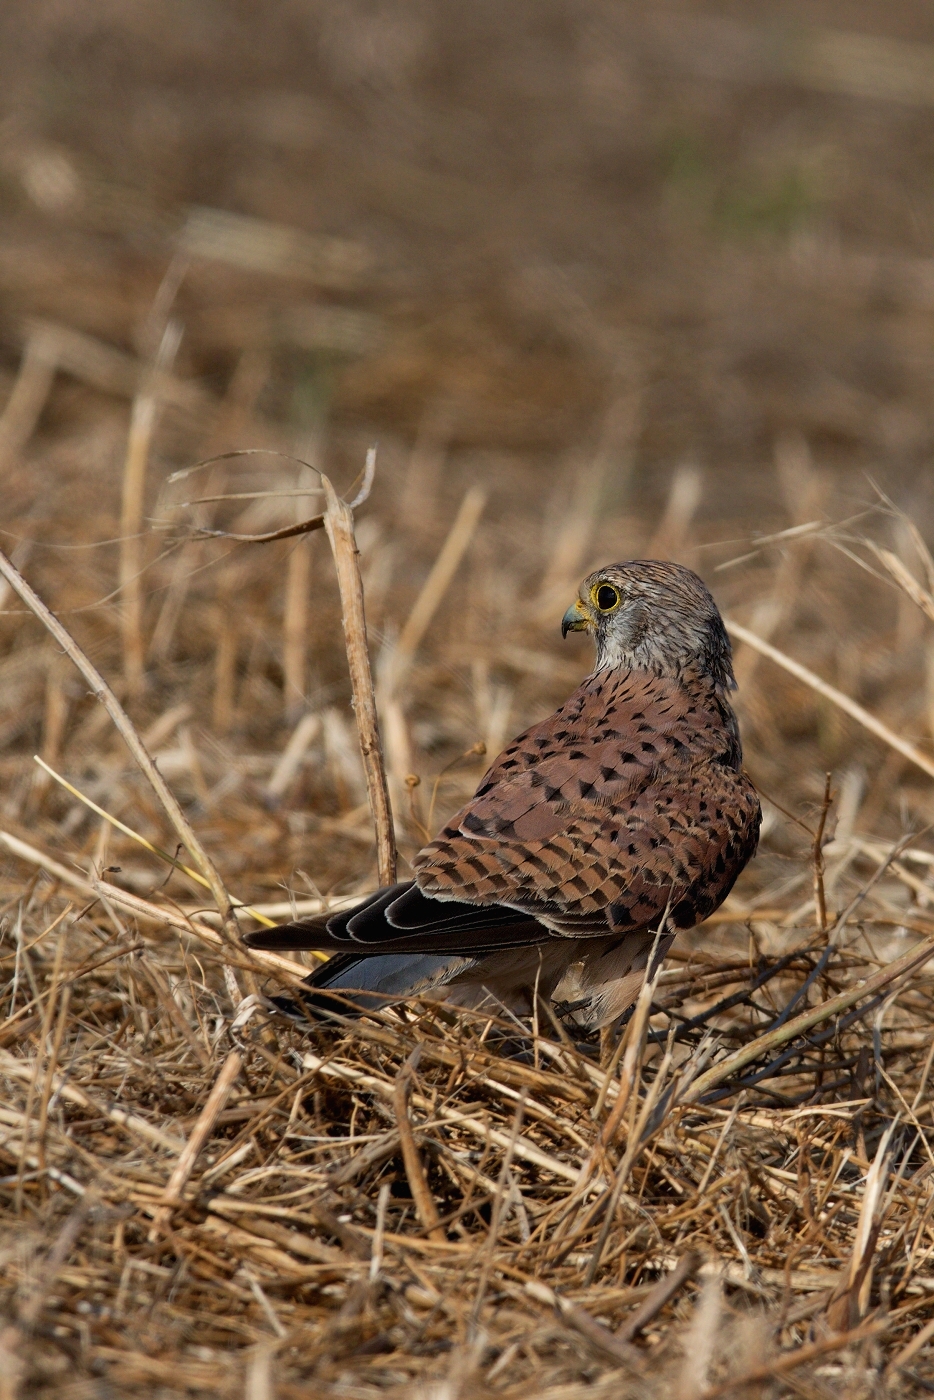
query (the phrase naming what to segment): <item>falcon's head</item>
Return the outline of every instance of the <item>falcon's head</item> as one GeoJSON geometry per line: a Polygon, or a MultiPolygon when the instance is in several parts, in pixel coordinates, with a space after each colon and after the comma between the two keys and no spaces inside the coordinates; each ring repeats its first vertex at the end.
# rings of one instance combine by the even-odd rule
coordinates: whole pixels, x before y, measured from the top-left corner
{"type": "Polygon", "coordinates": [[[668,561],[636,560],[606,566],[584,579],[579,596],[564,615],[561,635],[584,629],[594,635],[597,651],[596,670],[621,668],[647,671],[660,675],[678,676],[687,669],[700,670],[726,689],[735,689],[730,642],[716,603],[703,581],[690,569],[668,561]]]}

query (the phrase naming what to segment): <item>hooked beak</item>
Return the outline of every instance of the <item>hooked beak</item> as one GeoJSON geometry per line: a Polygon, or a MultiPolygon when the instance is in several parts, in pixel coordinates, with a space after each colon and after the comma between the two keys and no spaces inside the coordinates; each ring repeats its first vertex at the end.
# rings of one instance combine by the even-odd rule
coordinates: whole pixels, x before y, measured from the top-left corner
{"type": "Polygon", "coordinates": [[[593,630],[594,625],[592,617],[584,603],[578,598],[568,609],[563,617],[561,625],[562,637],[566,638],[569,631],[593,630]]]}

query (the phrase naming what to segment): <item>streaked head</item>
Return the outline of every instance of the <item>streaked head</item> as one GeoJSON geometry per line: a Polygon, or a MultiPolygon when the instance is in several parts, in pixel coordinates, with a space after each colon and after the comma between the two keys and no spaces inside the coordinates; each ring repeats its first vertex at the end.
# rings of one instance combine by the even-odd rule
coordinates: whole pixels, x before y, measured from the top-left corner
{"type": "Polygon", "coordinates": [[[624,668],[676,676],[688,669],[700,670],[726,689],[735,688],[730,644],[718,607],[703,581],[690,569],[669,561],[636,560],[607,566],[585,578],[578,597],[564,615],[561,634],[584,629],[594,636],[597,652],[596,670],[624,668]]]}

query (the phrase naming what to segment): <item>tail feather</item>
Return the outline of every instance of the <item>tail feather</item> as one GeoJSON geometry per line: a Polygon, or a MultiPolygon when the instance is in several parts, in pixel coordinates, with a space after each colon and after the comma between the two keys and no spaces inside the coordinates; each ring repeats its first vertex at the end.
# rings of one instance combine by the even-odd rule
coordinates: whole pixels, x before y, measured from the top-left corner
{"type": "MultiPolygon", "coordinates": [[[[304,1013],[325,1010],[345,1014],[379,1009],[410,998],[443,999],[451,1005],[475,1008],[492,1000],[518,1014],[527,1014],[537,994],[571,1002],[578,1023],[595,1029],[610,1023],[625,1011],[639,993],[656,935],[642,928],[623,935],[557,937],[538,921],[508,907],[471,905],[425,897],[414,881],[379,890],[352,908],[246,934],[247,946],[264,949],[317,949],[332,954],[295,993],[304,1013]]],[[[673,938],[660,938],[655,959],[663,958],[673,938]]],[[[283,1010],[299,1011],[294,1002],[280,1001],[283,1010]]]]}
{"type": "Polygon", "coordinates": [[[364,956],[342,954],[329,959],[306,980],[306,984],[318,988],[373,992],[386,996],[415,996],[422,990],[437,988],[473,965],[476,959],[455,954],[388,954],[364,956]]]}
{"type": "Polygon", "coordinates": [[[244,940],[248,947],[267,950],[314,949],[331,952],[361,952],[365,947],[374,953],[470,955],[481,952],[544,943],[551,937],[547,928],[529,915],[504,906],[472,904],[429,898],[412,881],[379,890],[349,910],[321,915],[246,934],[244,940]]]}
{"type": "Polygon", "coordinates": [[[514,921],[502,927],[463,930],[458,928],[426,933],[395,933],[381,942],[370,941],[364,945],[369,951],[356,952],[361,945],[350,937],[335,935],[322,919],[302,921],[246,933],[243,940],[248,947],[263,950],[315,950],[363,958],[390,956],[442,955],[446,957],[467,956],[515,948],[526,948],[555,941],[547,929],[534,920],[514,921]]]}
{"type": "Polygon", "coordinates": [[[330,1010],[352,1015],[355,1010],[377,1010],[398,1001],[423,994],[436,994],[453,979],[475,965],[475,959],[461,955],[401,954],[367,955],[339,954],[331,958],[306,979],[296,991],[304,1010],[330,1010]]]}

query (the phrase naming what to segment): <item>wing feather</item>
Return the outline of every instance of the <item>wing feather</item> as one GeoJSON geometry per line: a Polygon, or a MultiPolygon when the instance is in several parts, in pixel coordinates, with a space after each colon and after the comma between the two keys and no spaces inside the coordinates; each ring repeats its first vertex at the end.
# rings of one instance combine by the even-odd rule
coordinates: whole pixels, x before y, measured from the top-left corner
{"type": "Polygon", "coordinates": [[[433,898],[498,902],[538,918],[556,933],[577,937],[648,926],[670,908],[677,926],[688,927],[719,904],[756,847],[760,807],[753,787],[738,769],[738,755],[722,709],[709,688],[698,694],[657,677],[591,677],[557,714],[521,735],[486,775],[476,796],[414,861],[419,887],[433,898]]]}

